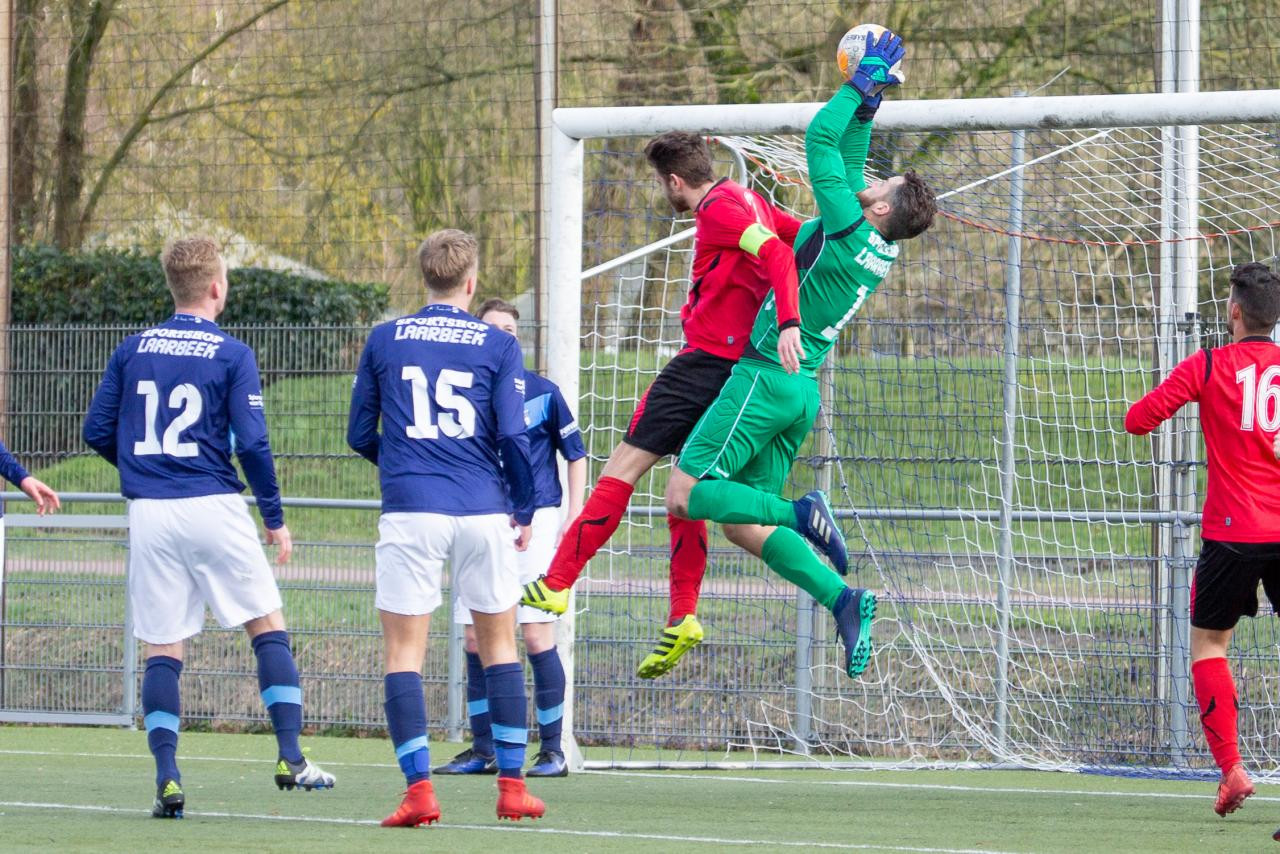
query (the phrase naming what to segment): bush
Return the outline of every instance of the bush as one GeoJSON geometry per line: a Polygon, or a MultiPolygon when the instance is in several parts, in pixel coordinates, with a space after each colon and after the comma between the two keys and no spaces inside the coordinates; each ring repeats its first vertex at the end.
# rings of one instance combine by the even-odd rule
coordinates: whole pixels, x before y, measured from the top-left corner
{"type": "MultiPolygon", "coordinates": [[[[127,250],[101,249],[83,252],[65,252],[46,245],[24,245],[13,248],[13,324],[149,325],[166,318],[173,308],[158,256],[127,250]]],[[[256,324],[337,326],[365,324],[375,321],[388,306],[388,288],[383,284],[320,279],[256,268],[241,268],[230,271],[231,299],[219,322],[223,327],[256,324]]]]}
{"type": "MultiPolygon", "coordinates": [[[[125,335],[169,317],[172,303],[158,258],[135,251],[99,250],[67,254],[49,246],[18,246],[13,251],[13,324],[38,327],[10,331],[10,417],[5,440],[38,467],[86,450],[79,439],[80,423],[111,352],[125,335]]],[[[231,298],[218,324],[256,350],[264,384],[289,376],[353,372],[369,325],[379,319],[389,304],[386,285],[317,279],[261,269],[245,268],[230,271],[231,298]]]]}

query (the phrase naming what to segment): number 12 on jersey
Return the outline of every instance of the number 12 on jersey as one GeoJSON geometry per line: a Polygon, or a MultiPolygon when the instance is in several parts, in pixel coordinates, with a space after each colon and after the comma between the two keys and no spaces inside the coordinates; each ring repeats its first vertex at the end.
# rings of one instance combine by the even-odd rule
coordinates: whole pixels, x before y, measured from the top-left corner
{"type": "Polygon", "coordinates": [[[413,414],[413,423],[406,426],[406,434],[410,439],[431,440],[439,439],[442,431],[446,437],[464,439],[474,437],[476,413],[470,401],[456,392],[457,388],[471,388],[474,380],[473,373],[447,369],[440,369],[435,385],[434,400],[440,411],[432,423],[432,403],[428,377],[420,366],[402,366],[401,379],[411,383],[413,414]]]}
{"type": "Polygon", "coordinates": [[[1255,423],[1264,431],[1269,432],[1280,429],[1280,387],[1275,384],[1280,375],[1280,365],[1272,365],[1265,370],[1259,380],[1256,365],[1249,365],[1236,372],[1236,383],[1242,385],[1243,397],[1241,417],[1241,430],[1246,431],[1254,431],[1255,423]]]}
{"type": "Polygon", "coordinates": [[[195,385],[184,383],[174,387],[168,396],[168,408],[181,410],[165,429],[162,438],[157,436],[157,419],[161,397],[156,381],[142,380],[137,383],[137,394],[144,397],[144,438],[140,441],[135,441],[133,451],[136,456],[160,454],[183,458],[196,457],[199,453],[198,443],[180,441],[181,433],[200,419],[203,409],[203,403],[199,390],[195,385]]]}

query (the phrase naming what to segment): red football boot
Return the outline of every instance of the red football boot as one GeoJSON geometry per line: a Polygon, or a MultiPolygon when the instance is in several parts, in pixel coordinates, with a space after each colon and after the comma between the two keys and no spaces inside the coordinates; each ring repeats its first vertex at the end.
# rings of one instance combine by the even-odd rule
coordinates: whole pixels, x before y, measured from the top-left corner
{"type": "Polygon", "coordinates": [[[545,805],[543,801],[527,792],[524,779],[506,778],[499,777],[497,781],[499,792],[497,804],[497,818],[518,821],[525,817],[536,819],[545,815],[545,805]]]}
{"type": "Polygon", "coordinates": [[[1214,810],[1218,815],[1223,816],[1240,808],[1245,800],[1255,792],[1255,788],[1242,764],[1236,764],[1222,774],[1218,789],[1214,810]]]}
{"type": "Polygon", "coordinates": [[[441,816],[441,810],[435,796],[433,786],[430,780],[423,780],[408,786],[404,799],[396,811],[381,822],[382,827],[416,827],[423,824],[429,825],[439,820],[441,816]]]}

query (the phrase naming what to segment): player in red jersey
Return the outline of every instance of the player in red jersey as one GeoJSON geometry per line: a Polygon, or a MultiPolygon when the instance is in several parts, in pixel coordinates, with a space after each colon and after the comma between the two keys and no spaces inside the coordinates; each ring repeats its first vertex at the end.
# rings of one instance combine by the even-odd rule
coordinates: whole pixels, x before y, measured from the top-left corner
{"type": "Polygon", "coordinates": [[[1191,649],[1193,682],[1208,745],[1222,773],[1214,809],[1220,816],[1234,811],[1255,791],[1239,754],[1237,728],[1237,696],[1226,656],[1232,632],[1240,616],[1257,616],[1257,588],[1260,580],[1274,611],[1280,604],[1280,461],[1277,456],[1280,427],[1280,349],[1269,337],[1280,315],[1280,276],[1261,263],[1246,263],[1233,269],[1227,311],[1232,343],[1224,347],[1201,350],[1180,363],[1165,380],[1130,408],[1124,421],[1127,432],[1147,435],[1186,403],[1196,401],[1207,451],[1208,477],[1202,524],[1203,545],[1191,589],[1191,649]]]}
{"type": "MultiPolygon", "coordinates": [[[[695,211],[695,248],[689,295],[680,315],[687,345],[665,366],[638,404],[624,438],[612,452],[580,515],[566,529],[546,576],[525,585],[523,604],[560,614],[568,605],[568,591],[589,561],[617,529],[638,480],[664,457],[678,452],[696,423],[717,395],[746,346],[754,319],[771,288],[776,297],[780,331],[778,350],[783,365],[792,372],[798,371],[803,352],[800,344],[797,271],[791,246],[801,223],[753,192],[726,178],[716,179],[707,143],[696,134],[669,132],[650,140],[644,151],[670,204],[677,212],[695,211]]],[[[654,651],[642,663],[637,673],[644,679],[663,675],[704,636],[695,612],[707,554],[706,523],[667,516],[671,537],[670,609],[667,627],[654,651]]]]}

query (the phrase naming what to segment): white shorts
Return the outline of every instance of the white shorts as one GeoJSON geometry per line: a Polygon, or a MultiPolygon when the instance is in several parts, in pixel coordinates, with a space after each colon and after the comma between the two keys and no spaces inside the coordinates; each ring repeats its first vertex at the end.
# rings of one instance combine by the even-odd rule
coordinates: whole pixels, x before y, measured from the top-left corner
{"type": "MultiPolygon", "coordinates": [[[[532,520],[532,538],[528,547],[524,552],[516,552],[520,586],[545,574],[555,553],[556,539],[561,522],[560,508],[555,507],[537,509],[532,520]]],[[[554,622],[559,619],[558,615],[524,605],[518,605],[516,617],[518,624],[554,622]]],[[[453,612],[453,622],[470,626],[473,622],[469,609],[459,606],[453,612]]]]}
{"type": "Polygon", "coordinates": [[[516,532],[506,514],[455,516],[432,513],[393,512],[382,514],[379,523],[379,539],[375,549],[376,563],[376,607],[380,610],[403,615],[423,615],[432,613],[441,603],[442,574],[446,560],[451,560],[451,578],[461,607],[488,613],[501,613],[513,607],[521,596],[515,545],[516,532]]]}
{"type": "Polygon", "coordinates": [[[177,499],[135,499],[128,502],[129,544],[128,585],[135,637],[149,644],[170,644],[198,634],[204,624],[206,604],[222,627],[238,626],[282,608],[282,600],[271,569],[258,538],[258,530],[242,498],[234,493],[177,499]]]}

